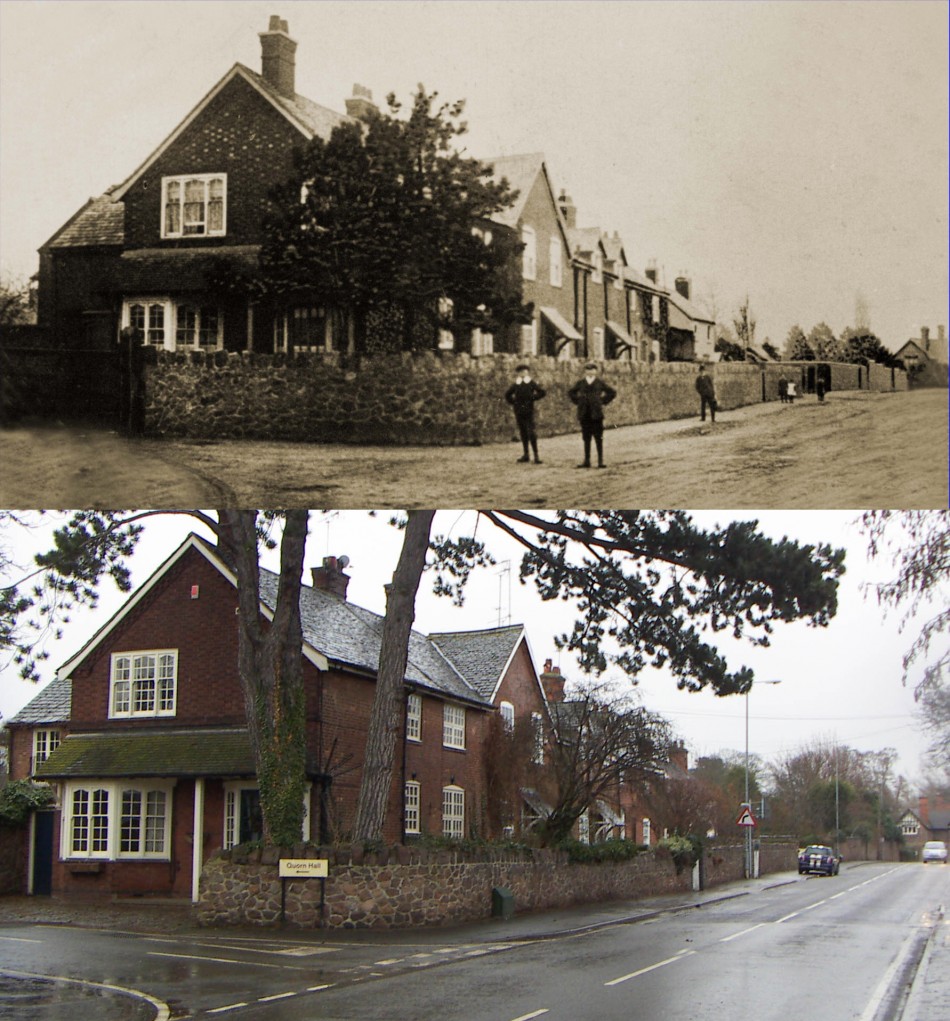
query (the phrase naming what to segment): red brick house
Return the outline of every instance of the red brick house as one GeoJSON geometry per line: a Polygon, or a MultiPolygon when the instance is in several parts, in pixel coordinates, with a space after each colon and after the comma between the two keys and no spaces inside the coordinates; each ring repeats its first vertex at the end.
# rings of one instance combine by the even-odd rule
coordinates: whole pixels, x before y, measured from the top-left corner
{"type": "MultiPolygon", "coordinates": [[[[30,776],[55,784],[56,810],[35,815],[30,834],[29,891],[40,893],[143,893],[179,897],[196,896],[201,865],[214,851],[260,836],[259,801],[237,670],[236,579],[216,547],[191,535],[88,643],[60,668],[54,681],[9,721],[12,779],[30,776]]],[[[543,723],[545,698],[523,627],[513,626],[461,633],[412,634],[407,667],[405,732],[392,785],[384,837],[390,843],[424,834],[492,836],[518,824],[517,805],[500,814],[490,806],[487,753],[497,721],[543,723]]],[[[348,578],[335,558],[327,558],[301,593],[304,679],[307,703],[307,789],[302,839],[324,842],[345,838],[352,828],[379,652],[381,617],[346,600],[348,578]]],[[[263,571],[260,612],[267,617],[276,597],[276,575],[263,571]]]]}

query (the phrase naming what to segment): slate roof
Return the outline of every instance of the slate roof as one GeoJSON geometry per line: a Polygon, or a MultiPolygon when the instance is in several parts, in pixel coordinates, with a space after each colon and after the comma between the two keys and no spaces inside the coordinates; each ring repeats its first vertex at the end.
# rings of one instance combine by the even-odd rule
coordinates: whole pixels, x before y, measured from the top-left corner
{"type": "Polygon", "coordinates": [[[669,303],[677,308],[687,316],[690,320],[708,323],[713,323],[714,321],[710,316],[702,311],[691,301],[685,298],[675,288],[670,290],[668,299],[669,303]]]}
{"type": "MultiPolygon", "coordinates": [[[[304,641],[331,661],[375,674],[378,668],[384,617],[321,590],[303,585],[301,592],[301,618],[304,641]]],[[[405,678],[408,682],[444,695],[476,703],[486,702],[485,697],[427,637],[416,631],[411,631],[405,678]]],[[[277,575],[269,571],[261,570],[261,600],[272,611],[276,603],[277,575]]]]}
{"type": "Polygon", "coordinates": [[[92,733],[67,736],[47,760],[37,766],[36,775],[40,778],[91,777],[254,776],[256,771],[247,730],[204,730],[190,729],[186,731],[164,732],[138,730],[113,733],[92,733]]]}
{"type": "Polygon", "coordinates": [[[429,639],[469,682],[484,699],[491,700],[503,671],[524,635],[524,627],[520,624],[486,630],[430,634],[429,639]]]}
{"type": "Polygon", "coordinates": [[[282,108],[302,122],[313,135],[328,138],[334,127],[353,120],[348,116],[329,109],[299,94],[290,99],[282,95],[259,74],[239,62],[237,67],[282,108]]]}
{"type": "Polygon", "coordinates": [[[124,203],[115,200],[110,190],[97,198],[92,198],[42,247],[86,247],[120,245],[124,243],[124,203]]]}
{"type": "Polygon", "coordinates": [[[8,724],[23,724],[32,725],[68,722],[71,712],[71,680],[56,678],[45,687],[25,706],[8,720],[8,724]]]}
{"type": "Polygon", "coordinates": [[[542,170],[544,159],[543,153],[532,153],[503,157],[497,157],[482,161],[493,167],[493,176],[496,181],[505,178],[513,190],[518,191],[518,196],[513,205],[491,217],[494,221],[513,228],[518,224],[531,189],[537,176],[542,170]]]}

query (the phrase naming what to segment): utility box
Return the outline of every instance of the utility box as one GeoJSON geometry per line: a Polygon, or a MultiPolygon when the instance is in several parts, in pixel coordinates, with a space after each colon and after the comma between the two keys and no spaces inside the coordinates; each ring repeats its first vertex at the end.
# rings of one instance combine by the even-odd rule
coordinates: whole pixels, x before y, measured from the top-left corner
{"type": "Polygon", "coordinates": [[[492,890],[492,917],[499,917],[505,920],[512,918],[515,913],[515,902],[513,894],[509,888],[501,887],[494,887],[492,890]]]}

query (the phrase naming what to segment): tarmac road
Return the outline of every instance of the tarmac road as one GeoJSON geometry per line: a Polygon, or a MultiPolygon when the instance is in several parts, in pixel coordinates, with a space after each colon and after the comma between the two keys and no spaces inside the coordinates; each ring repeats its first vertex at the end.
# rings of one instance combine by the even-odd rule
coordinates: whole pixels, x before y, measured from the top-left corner
{"type": "Polygon", "coordinates": [[[614,429],[605,433],[606,470],[576,468],[582,448],[578,434],[541,439],[541,465],[515,463],[522,450],[516,442],[475,447],[387,447],[229,440],[125,439],[104,431],[63,427],[6,430],[0,434],[0,505],[10,508],[49,507],[320,506],[330,508],[373,507],[569,506],[721,508],[946,508],[948,504],[947,391],[933,389],[891,394],[832,392],[822,405],[811,395],[789,406],[774,401],[721,413],[715,427],[701,427],[696,419],[660,422],[614,429]]]}

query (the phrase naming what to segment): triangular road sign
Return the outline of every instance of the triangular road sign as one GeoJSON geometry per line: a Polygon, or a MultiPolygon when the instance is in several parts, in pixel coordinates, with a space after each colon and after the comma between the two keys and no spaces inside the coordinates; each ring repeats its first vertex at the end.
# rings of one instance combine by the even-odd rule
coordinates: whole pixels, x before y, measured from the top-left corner
{"type": "Polygon", "coordinates": [[[753,827],[757,825],[757,821],[752,813],[751,808],[747,805],[743,805],[739,818],[737,820],[736,824],[740,826],[746,826],[753,827]]]}

